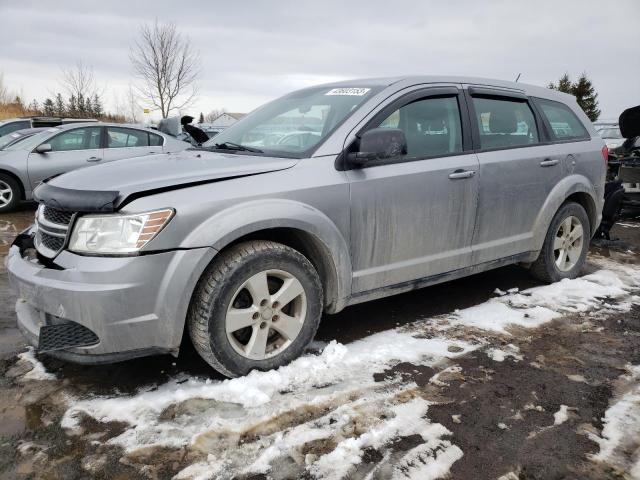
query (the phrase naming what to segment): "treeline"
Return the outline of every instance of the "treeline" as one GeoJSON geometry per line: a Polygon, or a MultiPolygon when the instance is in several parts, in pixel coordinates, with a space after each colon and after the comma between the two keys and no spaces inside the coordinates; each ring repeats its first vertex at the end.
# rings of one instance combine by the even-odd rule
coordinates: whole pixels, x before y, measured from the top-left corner
{"type": "Polygon", "coordinates": [[[124,116],[105,112],[101,98],[98,94],[85,98],[82,94],[69,96],[65,101],[61,93],[57,93],[54,98],[47,98],[40,103],[35,100],[28,105],[27,109],[31,114],[47,116],[54,116],[74,118],[94,118],[111,121],[125,121],[124,116]]]}

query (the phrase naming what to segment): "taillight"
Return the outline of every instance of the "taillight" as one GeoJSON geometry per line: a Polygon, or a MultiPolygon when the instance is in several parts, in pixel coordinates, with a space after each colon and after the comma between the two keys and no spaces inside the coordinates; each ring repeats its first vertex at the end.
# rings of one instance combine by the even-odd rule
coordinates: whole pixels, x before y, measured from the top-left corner
{"type": "Polygon", "coordinates": [[[609,152],[607,145],[603,146],[602,150],[601,150],[603,158],[605,162],[605,166],[606,165],[608,164],[608,160],[609,152]]]}

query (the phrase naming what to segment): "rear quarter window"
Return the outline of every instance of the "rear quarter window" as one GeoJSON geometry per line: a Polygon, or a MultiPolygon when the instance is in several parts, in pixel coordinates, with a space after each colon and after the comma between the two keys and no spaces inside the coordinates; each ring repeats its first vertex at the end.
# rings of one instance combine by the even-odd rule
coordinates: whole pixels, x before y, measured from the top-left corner
{"type": "Polygon", "coordinates": [[[590,138],[588,131],[571,109],[563,103],[544,99],[536,98],[535,101],[550,127],[552,139],[561,141],[582,140],[590,138]]]}

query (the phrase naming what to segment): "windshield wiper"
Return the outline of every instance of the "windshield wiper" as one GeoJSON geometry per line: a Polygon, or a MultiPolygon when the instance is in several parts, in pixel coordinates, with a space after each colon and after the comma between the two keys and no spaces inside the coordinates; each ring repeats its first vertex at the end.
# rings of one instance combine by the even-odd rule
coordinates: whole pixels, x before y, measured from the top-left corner
{"type": "Polygon", "coordinates": [[[214,148],[220,149],[240,151],[246,151],[256,153],[263,153],[263,151],[259,149],[245,146],[243,145],[231,142],[226,141],[222,143],[215,143],[214,148]]]}

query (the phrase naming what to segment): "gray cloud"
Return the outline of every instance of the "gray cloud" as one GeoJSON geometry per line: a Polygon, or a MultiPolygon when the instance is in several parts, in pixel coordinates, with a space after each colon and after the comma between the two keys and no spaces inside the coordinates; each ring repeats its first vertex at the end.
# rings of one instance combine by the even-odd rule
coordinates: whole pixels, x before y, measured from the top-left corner
{"type": "Polygon", "coordinates": [[[623,108],[640,103],[640,64],[637,60],[638,37],[636,24],[640,11],[638,0],[623,0],[608,4],[579,1],[493,2],[382,1],[378,0],[345,2],[263,1],[228,2],[86,1],[45,2],[0,0],[0,68],[13,88],[22,89],[26,97],[42,99],[55,89],[61,67],[72,65],[79,60],[94,66],[97,78],[105,86],[108,100],[112,92],[121,92],[132,79],[127,50],[141,22],[158,20],[175,22],[200,51],[202,63],[201,97],[191,111],[198,112],[223,107],[236,111],[249,110],[267,100],[295,88],[340,78],[412,74],[457,74],[512,79],[522,72],[521,81],[543,85],[567,72],[576,75],[586,70],[597,88],[604,117],[616,117],[623,108]]]}

